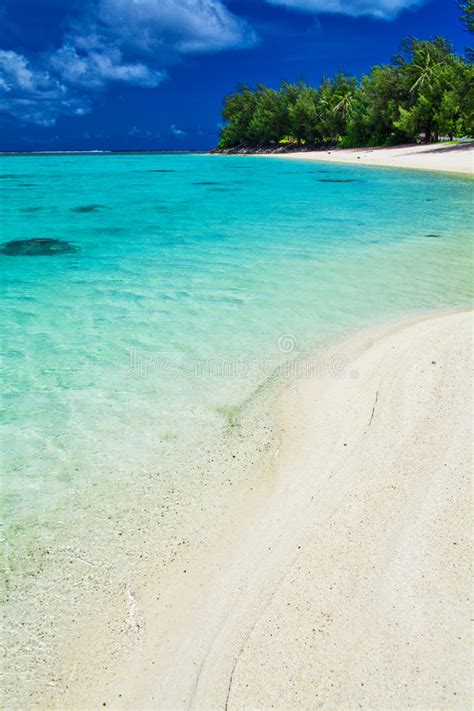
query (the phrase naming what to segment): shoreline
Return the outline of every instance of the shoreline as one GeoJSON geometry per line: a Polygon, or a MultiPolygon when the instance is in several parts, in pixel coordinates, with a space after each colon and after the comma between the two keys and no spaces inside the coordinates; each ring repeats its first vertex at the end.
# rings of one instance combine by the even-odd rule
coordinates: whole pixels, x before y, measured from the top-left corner
{"type": "Polygon", "coordinates": [[[252,480],[234,497],[235,511],[211,541],[180,570],[181,560],[159,592],[153,582],[131,606],[143,625],[143,636],[123,669],[115,669],[110,676],[79,681],[80,669],[61,700],[62,707],[157,708],[267,708],[277,703],[296,708],[365,706],[380,707],[390,699],[417,707],[465,708],[469,695],[469,645],[465,627],[469,610],[463,601],[469,585],[467,544],[469,488],[469,395],[463,386],[471,348],[469,339],[472,311],[436,312],[366,329],[319,355],[319,362],[343,364],[345,377],[336,377],[325,367],[312,377],[286,382],[275,404],[281,428],[280,445],[255,491],[252,480]]]}
{"type": "Polygon", "coordinates": [[[325,151],[291,152],[285,153],[259,154],[264,157],[339,164],[358,165],[397,168],[447,173],[474,177],[474,143],[448,145],[442,144],[417,145],[387,148],[336,149],[325,151]]]}

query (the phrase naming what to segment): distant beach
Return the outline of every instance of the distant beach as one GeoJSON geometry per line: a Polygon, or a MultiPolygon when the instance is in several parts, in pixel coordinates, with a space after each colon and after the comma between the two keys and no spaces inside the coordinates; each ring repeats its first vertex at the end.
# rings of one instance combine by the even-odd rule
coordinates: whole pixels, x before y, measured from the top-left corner
{"type": "Polygon", "coordinates": [[[319,151],[277,153],[278,157],[308,161],[331,163],[354,164],[435,171],[468,175],[474,175],[474,142],[451,145],[442,143],[423,145],[413,145],[389,148],[336,149],[331,150],[319,151]]]}

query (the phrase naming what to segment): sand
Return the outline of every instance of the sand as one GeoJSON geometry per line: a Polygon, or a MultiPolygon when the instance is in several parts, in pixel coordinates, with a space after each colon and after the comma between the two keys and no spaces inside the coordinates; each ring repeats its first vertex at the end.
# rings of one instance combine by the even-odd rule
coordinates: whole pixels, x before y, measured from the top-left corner
{"type": "Polygon", "coordinates": [[[282,154],[278,154],[279,158],[340,163],[357,164],[438,171],[470,175],[474,175],[474,143],[467,143],[456,145],[441,144],[403,146],[390,148],[359,149],[301,152],[282,154]]]}
{"type": "Polygon", "coordinates": [[[276,404],[281,425],[280,448],[258,486],[236,498],[235,516],[193,560],[181,560],[172,576],[130,600],[130,614],[140,620],[141,638],[125,667],[109,673],[102,669],[95,683],[82,688],[72,684],[58,708],[169,709],[329,709],[370,708],[467,709],[471,704],[469,619],[471,511],[470,487],[472,312],[467,311],[418,317],[364,331],[319,357],[309,377],[300,362],[297,377],[287,382],[276,404]]]}

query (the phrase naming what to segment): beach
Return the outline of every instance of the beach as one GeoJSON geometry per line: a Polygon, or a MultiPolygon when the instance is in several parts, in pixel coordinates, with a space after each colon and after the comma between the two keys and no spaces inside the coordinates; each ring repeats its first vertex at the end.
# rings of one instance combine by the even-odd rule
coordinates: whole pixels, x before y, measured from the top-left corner
{"type": "Polygon", "coordinates": [[[436,144],[400,146],[389,148],[336,149],[321,151],[293,152],[278,154],[278,157],[306,161],[318,161],[331,163],[371,165],[372,166],[402,168],[462,174],[472,176],[474,172],[474,144],[470,143],[454,145],[440,143],[436,144]]]}
{"type": "Polygon", "coordinates": [[[71,688],[60,708],[172,709],[369,708],[467,709],[471,701],[469,620],[471,491],[470,486],[471,396],[466,384],[472,363],[472,311],[425,315],[367,329],[309,361],[288,382],[276,402],[281,431],[278,449],[258,492],[241,491],[233,515],[199,555],[179,561],[174,575],[161,590],[151,589],[139,599],[145,636],[123,669],[71,688]]]}

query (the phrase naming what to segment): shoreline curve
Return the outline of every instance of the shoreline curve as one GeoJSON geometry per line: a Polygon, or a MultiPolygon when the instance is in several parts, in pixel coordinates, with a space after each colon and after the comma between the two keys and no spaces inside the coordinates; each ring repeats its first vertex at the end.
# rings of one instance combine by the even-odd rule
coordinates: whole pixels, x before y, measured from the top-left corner
{"type": "Polygon", "coordinates": [[[108,678],[86,686],[71,684],[61,706],[96,707],[99,698],[110,708],[239,709],[282,707],[299,709],[366,707],[466,708],[471,698],[469,624],[471,490],[470,485],[471,394],[465,385],[472,359],[472,310],[419,316],[365,330],[319,357],[344,359],[346,377],[336,377],[326,368],[318,368],[316,377],[298,378],[285,385],[275,404],[282,432],[279,450],[272,464],[271,486],[262,487],[262,495],[251,516],[242,497],[229,529],[217,536],[213,550],[207,549],[159,593],[152,587],[141,601],[145,632],[134,658],[108,678]]]}

